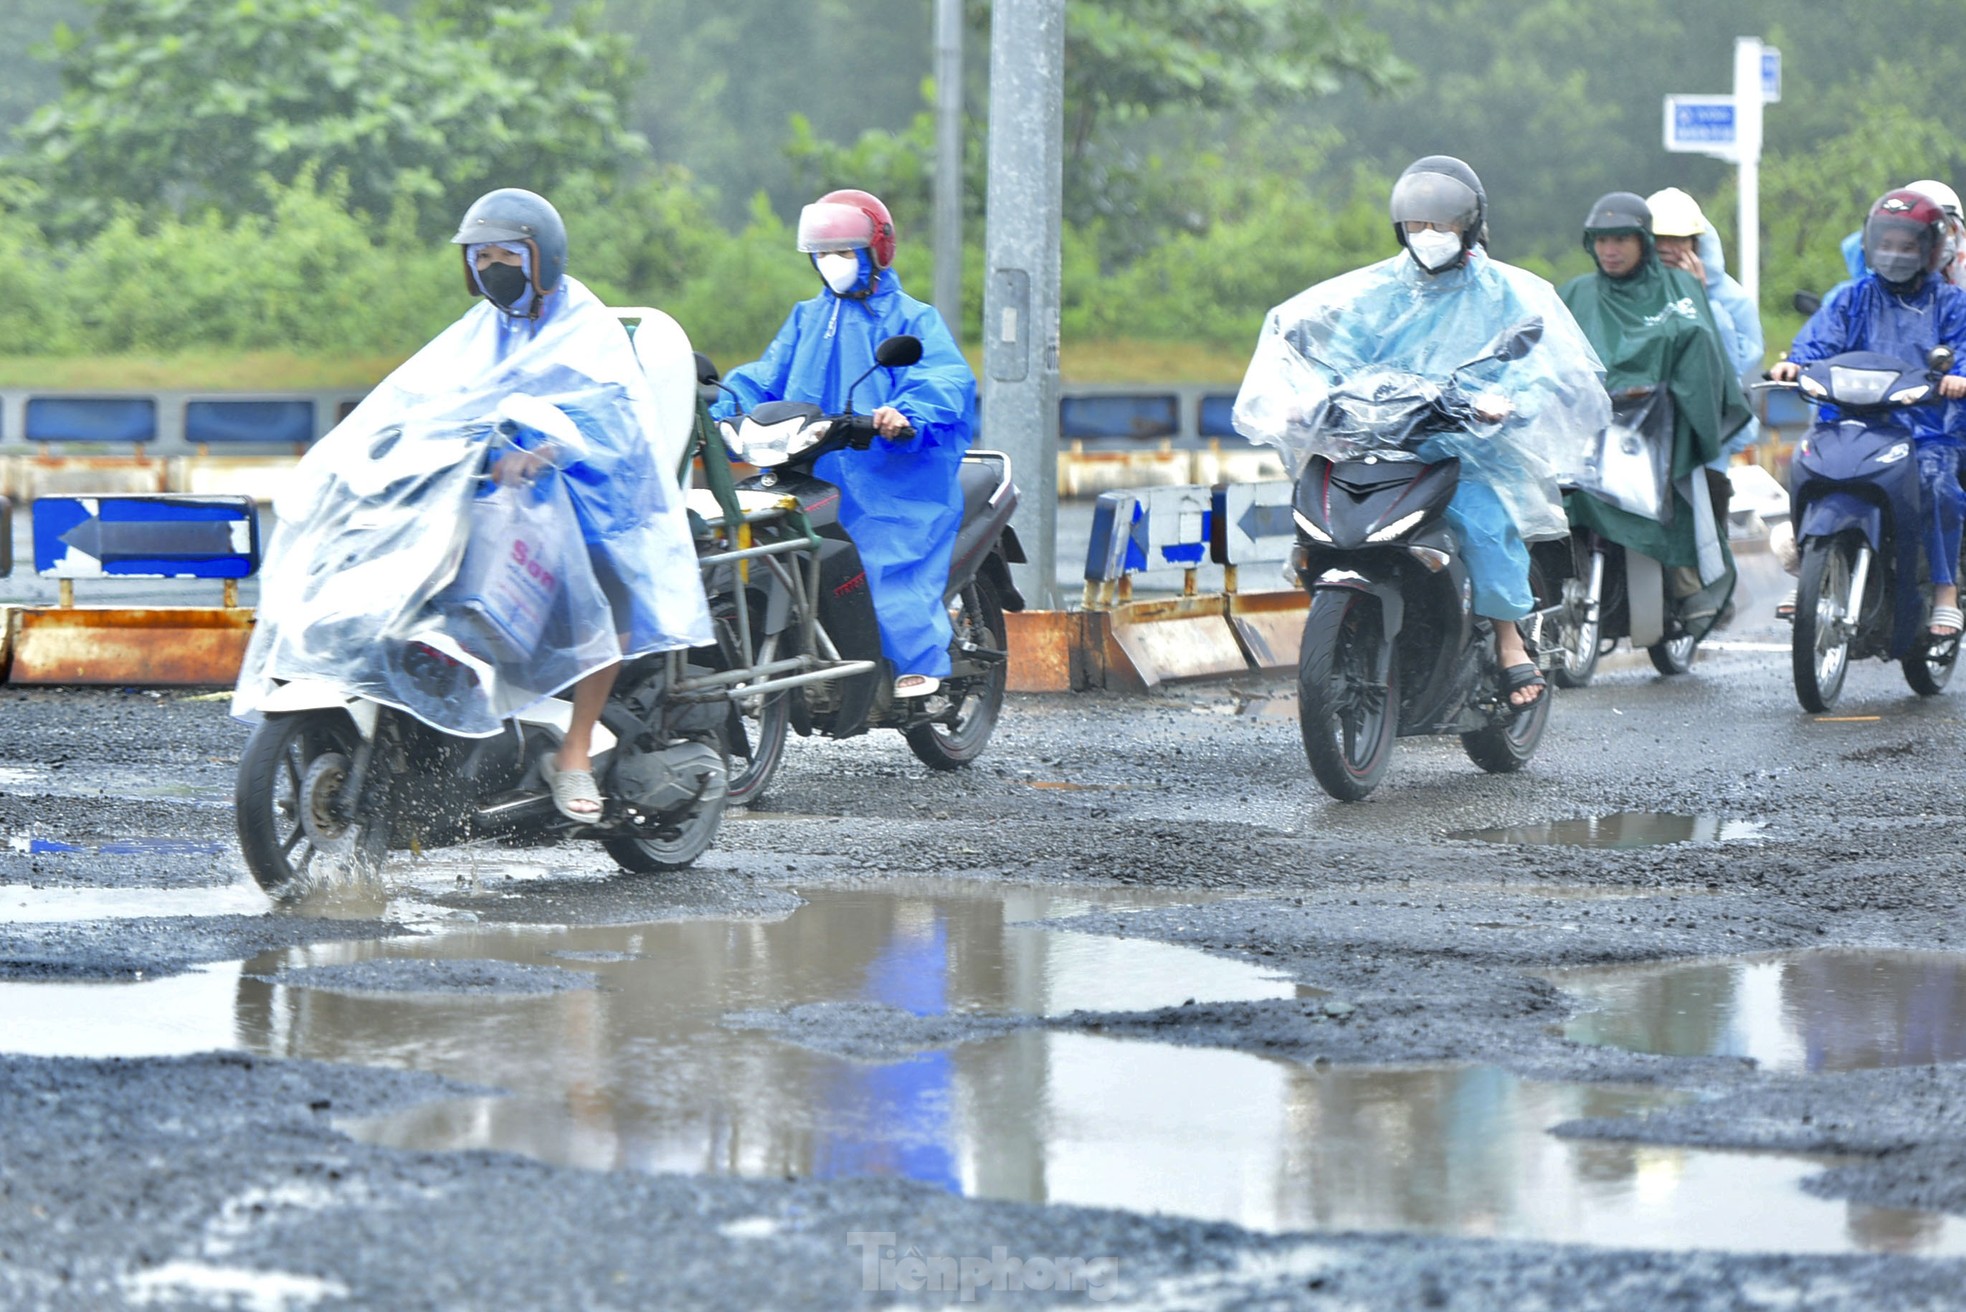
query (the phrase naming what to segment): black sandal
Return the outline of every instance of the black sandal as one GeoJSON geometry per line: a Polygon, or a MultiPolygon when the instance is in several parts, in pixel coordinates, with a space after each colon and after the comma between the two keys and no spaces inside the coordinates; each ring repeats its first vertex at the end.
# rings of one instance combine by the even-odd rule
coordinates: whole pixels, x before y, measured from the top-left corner
{"type": "Polygon", "coordinates": [[[1503,694],[1503,703],[1511,712],[1519,713],[1533,709],[1547,693],[1547,683],[1534,663],[1525,662],[1508,666],[1502,670],[1503,694]],[[1537,689],[1537,697],[1518,704],[1512,699],[1515,692],[1531,688],[1537,689]]]}

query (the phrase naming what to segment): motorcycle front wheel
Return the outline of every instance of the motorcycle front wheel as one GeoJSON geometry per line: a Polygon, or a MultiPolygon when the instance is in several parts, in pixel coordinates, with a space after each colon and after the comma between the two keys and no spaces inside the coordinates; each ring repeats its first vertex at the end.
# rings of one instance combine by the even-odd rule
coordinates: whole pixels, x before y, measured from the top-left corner
{"type": "Polygon", "coordinates": [[[1298,677],[1300,733],[1313,775],[1328,794],[1342,801],[1362,800],[1378,785],[1390,763],[1397,730],[1398,708],[1397,663],[1391,652],[1385,653],[1385,682],[1376,679],[1385,634],[1377,601],[1348,590],[1328,590],[1313,594],[1301,645],[1298,677]]]}
{"type": "Polygon", "coordinates": [[[952,770],[973,762],[984,751],[1000,715],[1007,681],[1007,627],[996,585],[981,573],[961,589],[950,614],[957,643],[1005,655],[991,663],[987,673],[963,679],[953,723],[937,721],[905,730],[906,740],[917,758],[934,770],[952,770]]]}
{"type": "Polygon", "coordinates": [[[1843,536],[1830,539],[1812,538],[1803,545],[1793,625],[1792,668],[1795,691],[1802,708],[1813,713],[1825,713],[1834,708],[1845,681],[1853,628],[1863,599],[1849,597],[1856,548],[1854,538],[1843,536]]]}
{"type": "MultiPolygon", "coordinates": [[[[748,697],[734,703],[725,730],[730,743],[733,770],[728,783],[727,804],[749,806],[759,802],[783,757],[790,721],[790,693],[782,691],[748,697]]],[[[759,650],[758,661],[761,665],[777,658],[781,635],[772,635],[759,650]]]]}
{"type": "Polygon", "coordinates": [[[243,857],[257,883],[275,900],[295,900],[340,872],[378,871],[386,854],[389,825],[382,803],[387,780],[374,768],[364,789],[364,802],[352,820],[342,818],[337,804],[362,740],[349,716],[340,710],[269,714],[253,732],[242,755],[235,790],[236,823],[243,857]]]}
{"type": "Polygon", "coordinates": [[[1567,597],[1560,633],[1565,650],[1563,659],[1556,664],[1552,672],[1556,686],[1566,689],[1583,688],[1592,681],[1601,654],[1602,618],[1586,619],[1589,609],[1589,597],[1579,595],[1567,597]]]}

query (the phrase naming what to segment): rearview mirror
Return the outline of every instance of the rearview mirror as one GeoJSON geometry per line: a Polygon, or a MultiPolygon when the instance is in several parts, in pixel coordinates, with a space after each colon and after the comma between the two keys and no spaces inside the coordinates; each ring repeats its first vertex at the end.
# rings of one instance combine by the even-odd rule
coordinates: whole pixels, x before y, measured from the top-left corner
{"type": "Polygon", "coordinates": [[[1822,298],[1819,294],[1807,291],[1799,290],[1793,293],[1792,300],[1793,308],[1804,315],[1813,315],[1821,308],[1822,298]]]}
{"type": "Polygon", "coordinates": [[[703,352],[697,350],[694,354],[694,362],[697,383],[704,386],[715,386],[720,380],[720,372],[711,359],[703,352]]]}
{"type": "Polygon", "coordinates": [[[1941,375],[1950,371],[1956,359],[1954,351],[1949,346],[1939,345],[1932,348],[1925,359],[1932,374],[1941,375]]]}
{"type": "Polygon", "coordinates": [[[875,349],[875,362],[880,366],[890,368],[906,367],[918,363],[922,357],[923,347],[919,338],[909,335],[898,335],[884,339],[875,349]]]}

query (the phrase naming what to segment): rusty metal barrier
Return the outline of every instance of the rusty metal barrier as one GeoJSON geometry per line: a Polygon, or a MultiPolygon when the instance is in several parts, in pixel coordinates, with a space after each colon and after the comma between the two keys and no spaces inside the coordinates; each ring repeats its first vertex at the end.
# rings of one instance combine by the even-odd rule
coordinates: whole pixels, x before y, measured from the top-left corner
{"type": "Polygon", "coordinates": [[[236,679],[253,623],[253,611],[237,605],[237,582],[258,568],[260,549],[256,503],[251,498],[104,494],[36,499],[32,506],[36,573],[59,581],[60,601],[55,605],[17,605],[0,608],[0,680],[12,684],[191,686],[227,685],[236,679]],[[112,580],[215,579],[223,583],[221,606],[88,606],[76,604],[76,583],[112,580]]]}

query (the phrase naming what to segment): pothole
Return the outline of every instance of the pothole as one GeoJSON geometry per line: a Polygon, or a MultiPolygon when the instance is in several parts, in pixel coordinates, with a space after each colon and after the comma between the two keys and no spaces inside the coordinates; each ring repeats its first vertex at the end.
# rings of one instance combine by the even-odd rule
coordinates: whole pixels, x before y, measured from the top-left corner
{"type": "Polygon", "coordinates": [[[1537,844],[1619,849],[1690,842],[1733,842],[1760,838],[1765,830],[1758,822],[1728,819],[1713,815],[1646,812],[1622,812],[1600,816],[1500,827],[1450,831],[1448,838],[1502,844],[1537,844]]]}
{"type": "Polygon", "coordinates": [[[459,925],[419,937],[306,945],[148,983],[0,985],[1,1048],[31,1055],[159,1055],[230,1047],[268,1056],[419,1069],[507,1094],[429,1102],[396,1114],[337,1122],[358,1139],[412,1150],[506,1150],[569,1166],[776,1178],[898,1178],[977,1197],[1161,1212],[1267,1230],[1419,1231],[1633,1247],[1799,1252],[1897,1251],[1966,1255],[1966,1221],[1818,1199],[1796,1186],[1821,1167],[1819,1159],[1557,1138],[1546,1131],[1563,1120],[1626,1116],[1670,1101],[1664,1092],[1526,1081],[1488,1066],[1340,1067],[1050,1029],[1042,1018],[1239,1000],[1315,1008],[1331,1023],[1363,1024],[1355,1011],[1254,966],[1159,942],[1035,925],[1097,906],[1120,912],[1193,900],[1147,892],[1021,889],[980,881],[924,881],[861,889],[821,888],[781,920],[710,919],[613,926],[459,925]],[[407,966],[436,961],[585,971],[596,986],[543,993],[430,989],[407,966]],[[773,1029],[733,1018],[796,1014],[798,1026],[773,1029]],[[834,1018],[853,1043],[829,1042],[834,1018]]]}
{"type": "Polygon", "coordinates": [[[1830,949],[1719,960],[1565,969],[1546,975],[1586,1007],[1564,1029],[1576,1041],[1673,1056],[1733,1056],[1751,1058],[1767,1070],[1797,1072],[1836,1071],[1966,1060],[1966,955],[1936,952],[1830,949]]]}

